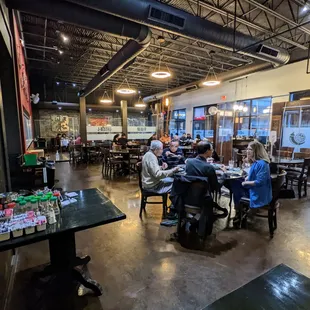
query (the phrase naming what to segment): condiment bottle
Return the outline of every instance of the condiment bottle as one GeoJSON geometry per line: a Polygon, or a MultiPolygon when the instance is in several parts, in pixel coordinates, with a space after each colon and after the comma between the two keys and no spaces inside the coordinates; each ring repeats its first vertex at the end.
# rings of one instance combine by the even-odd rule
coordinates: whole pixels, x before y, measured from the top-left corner
{"type": "Polygon", "coordinates": [[[60,192],[55,192],[53,196],[58,198],[57,199],[59,209],[61,209],[61,203],[60,199],[61,195],[60,192]]]}
{"type": "Polygon", "coordinates": [[[55,213],[55,215],[59,215],[60,214],[60,210],[58,205],[58,201],[57,197],[53,196],[55,197],[51,197],[51,200],[50,200],[55,213]]]}

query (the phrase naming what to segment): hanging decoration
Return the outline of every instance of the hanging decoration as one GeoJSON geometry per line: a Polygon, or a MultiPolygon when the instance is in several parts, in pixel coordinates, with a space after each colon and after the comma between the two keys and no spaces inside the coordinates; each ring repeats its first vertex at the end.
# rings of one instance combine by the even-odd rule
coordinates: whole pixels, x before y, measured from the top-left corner
{"type": "Polygon", "coordinates": [[[215,52],[214,51],[210,51],[211,64],[204,82],[202,83],[205,87],[206,86],[210,87],[218,85],[221,83],[218,79],[214,69],[213,66],[213,61],[212,56],[215,52]]]}
{"type": "Polygon", "coordinates": [[[164,62],[164,65],[162,65],[162,55],[160,55],[158,66],[156,67],[154,72],[151,73],[151,76],[158,79],[163,79],[171,77],[171,73],[167,65],[164,62]]]}
{"type": "Polygon", "coordinates": [[[135,107],[142,108],[146,107],[146,105],[143,101],[141,96],[140,95],[137,103],[135,103],[135,107]]]}
{"type": "Polygon", "coordinates": [[[112,103],[113,101],[109,96],[107,92],[108,91],[104,91],[102,98],[100,99],[100,103],[112,103]]]}
{"type": "Polygon", "coordinates": [[[116,92],[120,94],[127,95],[135,94],[137,91],[135,89],[131,88],[128,82],[127,78],[124,79],[124,80],[117,89],[116,92]],[[125,83],[125,87],[124,85],[125,83]],[[126,86],[127,84],[127,88],[126,86]]]}

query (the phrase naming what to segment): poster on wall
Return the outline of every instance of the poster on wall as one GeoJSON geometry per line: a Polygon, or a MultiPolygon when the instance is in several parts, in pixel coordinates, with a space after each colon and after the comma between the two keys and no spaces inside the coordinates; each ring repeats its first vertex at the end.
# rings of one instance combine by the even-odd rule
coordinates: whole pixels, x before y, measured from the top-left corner
{"type": "Polygon", "coordinates": [[[294,152],[299,152],[301,147],[302,148],[310,148],[310,129],[309,127],[301,128],[303,129],[298,128],[294,127],[296,128],[283,128],[282,142],[282,146],[285,147],[294,147],[294,152]]]}
{"type": "Polygon", "coordinates": [[[65,115],[51,115],[51,126],[52,126],[51,130],[54,132],[60,132],[58,133],[64,132],[68,132],[69,130],[69,117],[65,115]]]}
{"type": "Polygon", "coordinates": [[[89,125],[92,126],[105,126],[109,124],[110,117],[109,119],[109,117],[99,118],[95,118],[91,117],[87,120],[89,120],[89,125]]]}

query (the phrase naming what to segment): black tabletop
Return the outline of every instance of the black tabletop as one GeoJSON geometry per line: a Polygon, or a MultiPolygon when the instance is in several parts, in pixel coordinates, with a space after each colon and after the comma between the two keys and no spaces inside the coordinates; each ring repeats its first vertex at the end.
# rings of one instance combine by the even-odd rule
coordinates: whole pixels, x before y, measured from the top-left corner
{"type": "Polygon", "coordinates": [[[16,238],[12,238],[7,241],[0,242],[0,252],[10,249],[48,239],[53,235],[68,232],[75,232],[125,219],[126,215],[122,212],[101,192],[96,188],[76,191],[78,195],[76,204],[75,202],[61,209],[61,213],[59,217],[57,217],[58,222],[52,225],[47,225],[47,230],[40,232],[35,232],[34,234],[26,235],[16,238]]]}
{"type": "Polygon", "coordinates": [[[202,310],[259,310],[264,309],[273,310],[286,309],[290,310],[295,309],[303,309],[307,310],[310,309],[310,279],[303,275],[296,272],[292,269],[285,265],[281,264],[264,274],[238,289],[216,301],[202,310]]]}

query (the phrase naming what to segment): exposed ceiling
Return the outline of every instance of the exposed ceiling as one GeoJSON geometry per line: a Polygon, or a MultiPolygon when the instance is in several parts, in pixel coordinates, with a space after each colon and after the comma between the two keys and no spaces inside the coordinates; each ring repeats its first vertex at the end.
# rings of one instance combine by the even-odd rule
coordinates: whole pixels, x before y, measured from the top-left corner
{"type": "MultiPolygon", "coordinates": [[[[124,39],[57,21],[22,13],[21,18],[30,74],[47,77],[55,82],[67,83],[69,87],[77,90],[84,87],[108,60],[126,43],[124,39]],[[67,36],[68,40],[64,42],[63,36],[67,36]]],[[[99,93],[106,89],[111,91],[119,86],[126,76],[130,85],[141,91],[141,96],[146,96],[198,80],[206,76],[211,62],[210,51],[215,51],[213,57],[213,66],[217,74],[254,61],[251,57],[219,49],[200,41],[179,36],[151,28],[153,37],[151,44],[144,52],[139,55],[134,63],[126,69],[122,69],[100,87],[99,93]],[[151,78],[150,74],[158,64],[160,56],[163,63],[167,64],[172,74],[172,79],[161,81],[151,78]],[[160,36],[165,38],[163,44],[158,41],[160,36]]],[[[271,1],[249,0],[163,0],[163,2],[226,27],[233,27],[236,22],[236,30],[263,40],[272,37],[265,42],[287,49],[291,54],[302,52],[307,53],[310,31],[310,24],[305,24],[310,18],[310,8],[306,11],[303,0],[277,0],[271,1]],[[237,17],[234,22],[235,11],[237,17]]]]}

